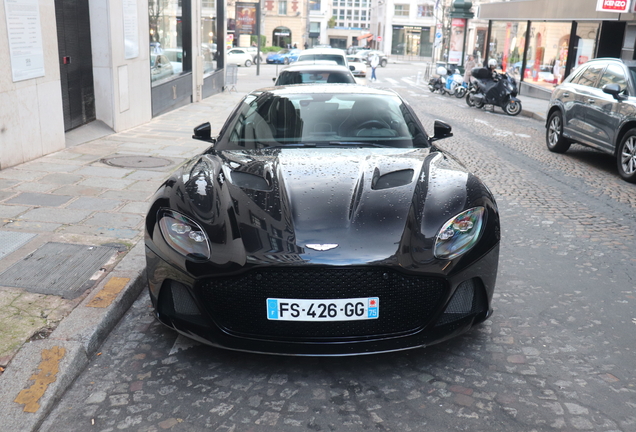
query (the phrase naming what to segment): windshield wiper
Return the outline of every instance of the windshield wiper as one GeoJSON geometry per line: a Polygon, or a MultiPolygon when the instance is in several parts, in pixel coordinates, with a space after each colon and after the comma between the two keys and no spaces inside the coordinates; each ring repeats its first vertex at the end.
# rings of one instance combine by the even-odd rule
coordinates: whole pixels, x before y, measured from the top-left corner
{"type": "Polygon", "coordinates": [[[387,148],[392,147],[394,146],[380,144],[371,142],[349,141],[331,141],[330,140],[329,145],[338,146],[365,146],[372,147],[387,148]]]}
{"type": "Polygon", "coordinates": [[[263,149],[290,148],[303,148],[307,147],[311,148],[316,147],[316,143],[289,143],[287,144],[269,145],[261,147],[259,148],[263,149]]]}

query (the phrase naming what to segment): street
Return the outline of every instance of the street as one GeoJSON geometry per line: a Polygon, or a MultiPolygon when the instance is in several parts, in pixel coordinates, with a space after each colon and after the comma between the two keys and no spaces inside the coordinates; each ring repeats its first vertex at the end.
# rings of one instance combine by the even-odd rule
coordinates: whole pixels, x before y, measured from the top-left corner
{"type": "MultiPolygon", "coordinates": [[[[145,290],[41,426],[41,432],[72,431],[302,431],[491,431],[636,431],[636,310],[636,283],[633,278],[636,219],[636,187],[617,176],[615,158],[574,144],[566,154],[549,153],[545,145],[545,123],[525,116],[509,117],[498,107],[493,112],[468,107],[464,100],[430,93],[420,75],[422,64],[392,64],[377,70],[378,81],[368,85],[393,88],[411,103],[430,135],[434,118],[452,124],[454,136],[437,143],[461,160],[493,190],[501,213],[502,233],[501,256],[492,317],[475,330],[450,341],[422,349],[379,355],[327,358],[284,357],[225,351],[196,343],[160,325],[152,315],[149,298],[145,290]]],[[[258,78],[255,66],[240,69],[237,88],[242,92],[271,84],[277,67],[262,64],[258,78]]]]}

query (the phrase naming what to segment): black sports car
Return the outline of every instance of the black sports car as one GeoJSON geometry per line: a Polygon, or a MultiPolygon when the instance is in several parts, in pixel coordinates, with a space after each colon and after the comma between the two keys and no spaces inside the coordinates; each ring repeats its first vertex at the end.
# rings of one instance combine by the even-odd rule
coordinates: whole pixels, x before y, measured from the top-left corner
{"type": "Polygon", "coordinates": [[[183,334],[211,345],[242,351],[302,355],[345,355],[391,351],[424,346],[461,334],[489,317],[498,266],[500,231],[498,209],[489,189],[458,162],[431,142],[452,135],[450,126],[436,120],[434,136],[428,137],[410,106],[394,92],[353,85],[292,86],[263,89],[247,95],[230,116],[215,139],[211,137],[209,123],[196,127],[194,138],[209,141],[213,146],[187,163],[159,188],[152,201],[145,225],[148,280],[151,298],[159,321],[183,334]]]}

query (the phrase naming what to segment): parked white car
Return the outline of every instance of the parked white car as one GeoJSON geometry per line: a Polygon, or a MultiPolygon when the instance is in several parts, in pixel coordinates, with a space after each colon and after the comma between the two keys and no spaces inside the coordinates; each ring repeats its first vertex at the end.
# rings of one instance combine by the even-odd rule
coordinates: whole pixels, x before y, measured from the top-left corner
{"type": "Polygon", "coordinates": [[[227,64],[235,64],[239,66],[243,66],[248,67],[252,65],[253,61],[252,54],[248,53],[245,49],[238,48],[234,48],[227,51],[227,64]]]}
{"type": "Polygon", "coordinates": [[[311,49],[303,50],[298,57],[297,61],[305,61],[328,60],[334,61],[338,64],[344,66],[349,66],[346,58],[346,54],[344,50],[332,48],[320,48],[318,49],[311,49]]]}
{"type": "MultiPolygon", "coordinates": [[[[252,59],[253,63],[256,63],[257,57],[257,47],[238,47],[235,49],[241,49],[252,55],[252,59]]],[[[262,64],[264,61],[263,53],[261,50],[261,57],[260,55],[261,61],[262,64]]]]}
{"type": "Polygon", "coordinates": [[[367,60],[361,55],[351,55],[346,57],[349,65],[355,67],[352,71],[353,75],[357,77],[366,77],[367,69],[367,60]]]}

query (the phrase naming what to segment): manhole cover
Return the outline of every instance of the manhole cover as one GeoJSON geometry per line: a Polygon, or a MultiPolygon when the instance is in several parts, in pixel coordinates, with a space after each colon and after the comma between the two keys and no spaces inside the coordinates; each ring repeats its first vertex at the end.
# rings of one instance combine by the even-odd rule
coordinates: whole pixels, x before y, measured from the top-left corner
{"type": "Polygon", "coordinates": [[[127,155],[125,156],[118,156],[101,159],[102,163],[112,166],[127,168],[157,168],[171,165],[173,162],[170,160],[162,158],[149,156],[143,156],[127,155]]]}

